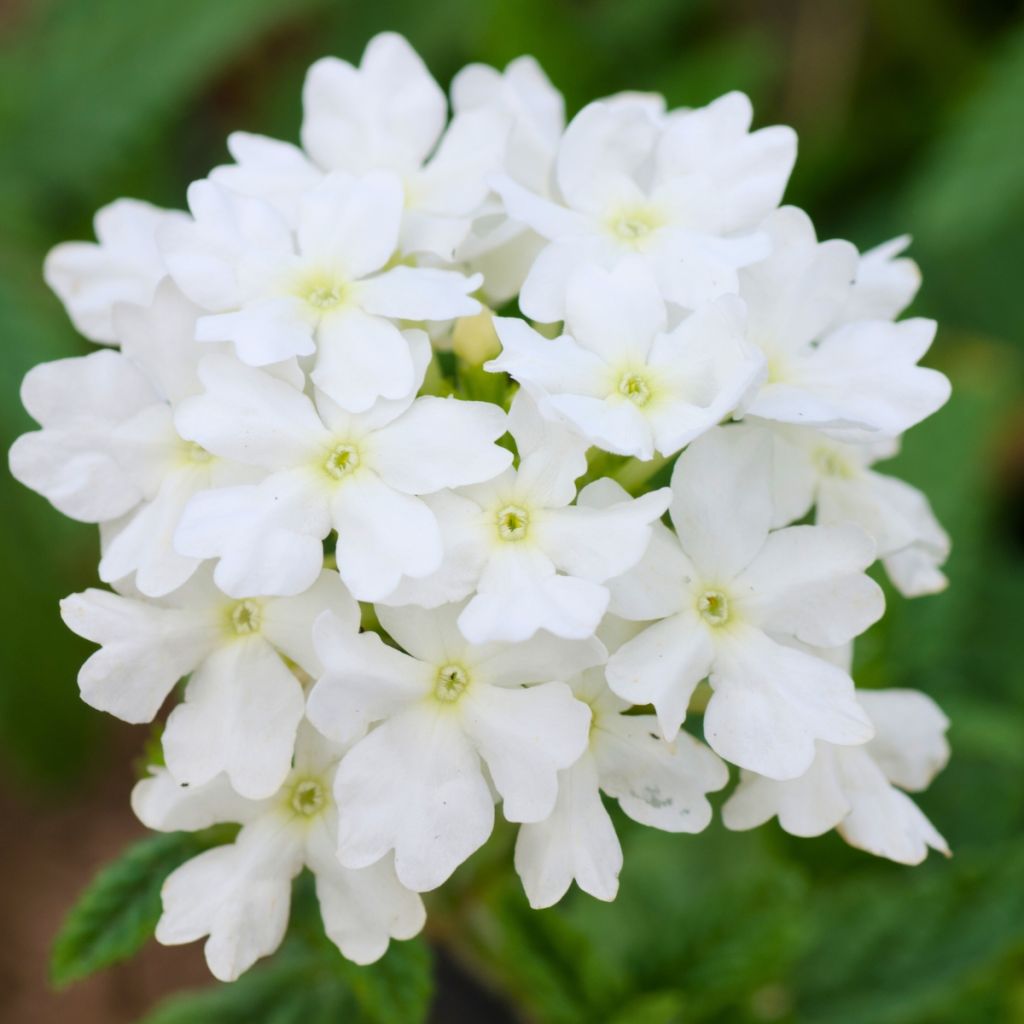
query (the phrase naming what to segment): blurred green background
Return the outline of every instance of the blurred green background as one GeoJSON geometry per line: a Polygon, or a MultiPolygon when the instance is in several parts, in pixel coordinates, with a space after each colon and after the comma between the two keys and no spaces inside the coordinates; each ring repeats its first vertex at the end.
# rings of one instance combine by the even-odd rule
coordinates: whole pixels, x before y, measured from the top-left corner
{"type": "MultiPolygon", "coordinates": [[[[443,84],[469,60],[502,65],[524,51],[536,55],[574,112],[589,99],[623,89],[659,90],[675,105],[697,105],[733,88],[752,95],[759,124],[790,123],[800,132],[800,155],[786,200],[808,209],[824,237],[842,236],[866,247],[908,230],[926,282],[913,311],[939,319],[942,328],[930,359],[955,382],[951,404],[909,437],[894,470],[925,490],[954,540],[948,593],[907,603],[890,594],[890,614],[859,644],[858,679],[863,686],[916,686],[935,696],[952,718],[953,762],[920,802],[956,852],[914,870],[876,861],[837,840],[794,841],[773,826],[739,836],[714,827],[698,838],[668,836],[622,825],[627,860],[619,901],[607,907],[574,893],[556,910],[532,914],[509,877],[502,837],[469,865],[436,907],[435,943],[451,942],[462,969],[442,974],[442,988],[482,984],[544,1024],[788,1021],[812,1024],[961,1024],[1024,1021],[1024,411],[1020,402],[1024,345],[1024,11],[1011,0],[787,0],[770,4],[700,0],[378,0],[374,4],[319,0],[12,0],[0,9],[0,361],[4,444],[30,425],[17,398],[18,382],[31,364],[87,350],[40,279],[43,255],[58,240],[91,237],[91,212],[121,194],[181,207],[186,185],[226,158],[224,136],[239,128],[296,140],[302,76],[310,61],[329,52],[356,61],[368,37],[384,28],[405,32],[443,84]]],[[[5,476],[2,480],[3,678],[0,687],[0,788],[16,811],[60,822],[111,774],[122,781],[112,813],[123,817],[131,751],[144,743],[144,729],[124,744],[117,726],[79,704],[74,678],[88,648],[58,621],[57,598],[95,582],[95,529],[70,522],[5,476]]],[[[448,1011],[437,1020],[498,1020],[448,1011]]],[[[7,903],[32,901],[32,891],[5,894],[7,903]]],[[[8,856],[28,839],[11,829],[8,856]]],[[[241,1020],[212,1009],[202,1021],[241,1020]]]]}

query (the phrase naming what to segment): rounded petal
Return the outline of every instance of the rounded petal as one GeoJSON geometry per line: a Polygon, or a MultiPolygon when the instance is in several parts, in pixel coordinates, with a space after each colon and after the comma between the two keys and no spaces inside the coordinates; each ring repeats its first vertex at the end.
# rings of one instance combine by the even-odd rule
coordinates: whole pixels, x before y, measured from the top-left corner
{"type": "Polygon", "coordinates": [[[591,715],[589,707],[576,699],[565,683],[549,682],[533,686],[513,689],[489,686],[471,686],[460,702],[463,726],[488,767],[494,786],[502,797],[504,816],[511,821],[541,821],[553,811],[558,789],[557,772],[572,765],[586,749],[591,715]]]}

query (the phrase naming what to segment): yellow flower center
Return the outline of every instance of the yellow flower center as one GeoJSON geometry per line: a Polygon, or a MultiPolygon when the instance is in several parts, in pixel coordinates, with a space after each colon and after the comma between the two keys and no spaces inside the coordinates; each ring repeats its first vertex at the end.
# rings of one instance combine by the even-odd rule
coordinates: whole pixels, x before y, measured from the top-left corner
{"type": "Polygon", "coordinates": [[[355,471],[360,464],[361,458],[358,450],[353,444],[340,443],[331,451],[322,466],[329,476],[339,480],[355,471]]]}
{"type": "Polygon", "coordinates": [[[638,407],[644,407],[651,399],[651,389],[647,380],[641,374],[627,372],[620,378],[617,388],[618,392],[638,407]]]}
{"type": "Polygon", "coordinates": [[[434,690],[434,695],[436,699],[444,703],[454,703],[461,697],[467,688],[470,680],[467,672],[462,666],[455,664],[447,664],[438,669],[434,690]]]}
{"type": "Polygon", "coordinates": [[[516,505],[508,505],[499,510],[496,519],[498,532],[501,539],[508,541],[518,541],[524,539],[527,535],[529,523],[529,513],[523,508],[516,505]]]}
{"type": "Polygon", "coordinates": [[[236,603],[231,607],[229,615],[231,627],[236,634],[240,636],[250,635],[259,632],[262,622],[262,609],[258,603],[249,599],[245,599],[236,603]]]}
{"type": "Polygon", "coordinates": [[[721,626],[727,622],[730,615],[728,597],[719,590],[707,590],[699,598],[697,604],[698,612],[707,623],[713,626],[721,626]]]}
{"type": "Polygon", "coordinates": [[[317,779],[304,779],[297,782],[292,789],[289,801],[290,806],[296,813],[306,817],[311,817],[319,813],[327,803],[327,794],[325,788],[317,779]]]}

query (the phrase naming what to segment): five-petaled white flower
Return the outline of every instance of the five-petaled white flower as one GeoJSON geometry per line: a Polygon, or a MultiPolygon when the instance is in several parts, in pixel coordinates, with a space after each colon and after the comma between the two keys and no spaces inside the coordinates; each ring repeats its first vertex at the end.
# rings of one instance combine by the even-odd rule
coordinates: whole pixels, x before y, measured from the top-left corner
{"type": "Polygon", "coordinates": [[[764,358],[743,336],[742,304],[728,296],[704,306],[670,329],[666,305],[647,266],[635,257],[627,257],[612,271],[583,266],[569,279],[566,300],[566,335],[550,341],[518,318],[499,318],[494,322],[504,350],[485,367],[493,372],[506,371],[543,405],[568,421],[594,445],[611,452],[649,460],[657,452],[670,456],[733,412],[763,373],[764,358]]]}
{"type": "Polygon", "coordinates": [[[385,599],[386,603],[434,605],[472,595],[458,621],[465,636],[474,643],[526,641],[540,629],[568,638],[585,638],[594,634],[609,603],[607,582],[639,562],[651,537],[651,525],[667,508],[670,495],[666,488],[632,499],[626,494],[604,509],[571,503],[576,495],[576,479],[585,471],[584,442],[557,424],[545,421],[529,398],[520,391],[509,414],[509,429],[517,444],[520,464],[474,487],[441,493],[427,501],[441,522],[445,537],[445,558],[436,576],[406,582],[385,599]]]}
{"type": "Polygon", "coordinates": [[[469,645],[457,627],[460,606],[449,605],[430,611],[417,608],[377,608],[382,626],[403,651],[386,645],[375,633],[358,633],[326,614],[315,625],[315,642],[326,671],[309,696],[308,716],[320,731],[340,744],[357,740],[343,759],[334,784],[340,814],[339,856],[343,864],[354,868],[373,863],[394,849],[396,871],[403,884],[419,892],[434,889],[490,836],[494,819],[492,784],[508,821],[537,822],[551,814],[556,802],[559,770],[572,766],[586,748],[591,712],[562,681],[603,660],[605,650],[598,640],[566,641],[542,633],[523,645],[469,645]]]}
{"type": "Polygon", "coordinates": [[[420,931],[426,918],[421,898],[398,883],[390,857],[356,870],[340,866],[334,853],[338,814],[332,795],[333,778],[343,750],[323,740],[308,725],[299,732],[294,767],[277,792],[262,801],[247,800],[234,793],[222,775],[201,786],[179,787],[163,768],[137,784],[132,795],[132,807],[144,825],[162,831],[195,831],[224,821],[243,825],[235,841],[203,852],[172,872],[162,887],[163,912],[156,927],[156,939],[166,945],[185,944],[209,935],[204,952],[211,971],[220,980],[231,981],[280,945],[288,923],[292,880],[306,866],[313,874],[326,934],[347,958],[359,964],[372,963],[385,954],[391,938],[410,939],[420,931]]]}
{"type": "Polygon", "coordinates": [[[631,252],[648,263],[666,299],[687,309],[737,289],[737,270],[769,255],[768,241],[757,225],[779,202],[795,158],[796,139],[790,128],[772,127],[749,133],[752,112],[748,98],[733,92],[702,109],[660,115],[644,100],[590,103],[572,120],[561,139],[555,165],[556,199],[532,193],[507,175],[494,181],[511,217],[529,226],[550,241],[531,266],[520,296],[520,306],[529,317],[550,323],[564,318],[567,279],[578,266],[593,263],[610,268],[631,252]]]}
{"type": "Polygon", "coordinates": [[[770,215],[763,225],[772,242],[770,257],[739,272],[739,293],[748,307],[748,337],[764,351],[768,366],[767,381],[747,405],[748,413],[767,419],[818,427],[846,439],[873,439],[896,436],[938,410],[950,396],[950,383],[941,372],[917,365],[930,346],[936,330],[935,321],[914,318],[894,323],[887,319],[849,319],[899,308],[903,293],[891,282],[892,266],[882,276],[890,285],[872,300],[867,282],[879,273],[875,261],[863,263],[854,245],[837,240],[818,243],[811,220],[802,211],[788,206],[770,215]]]}
{"type": "Polygon", "coordinates": [[[389,265],[396,251],[403,207],[402,183],[390,172],[375,172],[359,178],[339,173],[329,175],[302,196],[295,231],[280,212],[261,199],[241,195],[208,181],[195,183],[188,192],[194,222],[166,225],[160,237],[169,271],[185,293],[212,315],[202,316],[195,327],[198,341],[231,341],[241,361],[261,367],[296,357],[315,357],[310,379],[342,407],[353,412],[366,412],[378,398],[401,399],[415,386],[415,361],[407,338],[393,319],[442,320],[478,312],[479,304],[467,295],[479,282],[452,270],[389,265]]]}
{"type": "MultiPolygon", "coordinates": [[[[505,413],[494,405],[433,397],[379,402],[367,413],[346,413],[322,393],[314,401],[288,384],[224,356],[204,359],[199,370],[206,391],[179,406],[176,419],[180,433],[214,453],[264,470],[261,482],[210,490],[192,498],[175,536],[179,550],[192,556],[219,559],[214,579],[227,594],[298,594],[317,578],[323,562],[322,540],[337,529],[336,559],[340,576],[358,600],[380,600],[397,586],[402,576],[423,577],[438,569],[442,555],[441,533],[434,513],[419,496],[446,488],[490,479],[510,463],[510,453],[492,443],[506,431],[505,413]]],[[[423,352],[427,344],[423,332],[410,332],[410,342],[423,352]]],[[[426,368],[421,359],[416,384],[426,368]]]]}
{"type": "Polygon", "coordinates": [[[334,572],[325,569],[313,586],[297,597],[231,599],[215,588],[208,572],[197,573],[183,588],[155,603],[94,589],[65,598],[61,606],[64,622],[77,633],[102,646],[82,666],[78,680],[85,703],[130,722],[151,722],[180,678],[190,676],[182,702],[171,711],[162,738],[166,764],[177,783],[201,786],[223,771],[238,794],[258,800],[275,793],[290,770],[296,732],[305,712],[305,692],[289,661],[309,678],[319,675],[320,665],[312,645],[312,623],[326,608],[355,629],[359,621],[359,609],[334,572]]]}
{"type": "Polygon", "coordinates": [[[828,647],[845,643],[882,616],[884,602],[880,588],[863,572],[875,558],[873,541],[856,526],[795,526],[772,532],[771,451],[766,439],[723,427],[700,438],[680,457],[673,472],[670,514],[677,535],[661,528],[639,567],[612,583],[614,612],[632,620],[661,619],[618,649],[609,660],[606,676],[613,691],[634,704],[654,704],[664,735],[673,738],[683,720],[696,685],[707,676],[713,691],[704,716],[704,733],[711,747],[728,761],[772,778],[785,779],[801,775],[812,762],[816,739],[842,745],[863,743],[871,737],[872,727],[855,699],[852,679],[835,666],[785,641],[828,647]]]}

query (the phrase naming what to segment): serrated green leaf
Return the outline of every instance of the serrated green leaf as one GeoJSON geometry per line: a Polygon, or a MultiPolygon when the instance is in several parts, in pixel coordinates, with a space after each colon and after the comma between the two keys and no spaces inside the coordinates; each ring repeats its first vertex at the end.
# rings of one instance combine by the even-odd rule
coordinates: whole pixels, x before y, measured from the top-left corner
{"type": "Polygon", "coordinates": [[[141,1024],[256,1024],[418,1024],[426,1020],[432,993],[430,953],[422,940],[392,943],[386,955],[379,962],[362,968],[349,962],[321,935],[317,938],[293,932],[280,951],[266,964],[254,968],[232,984],[172,998],[146,1017],[141,1024]]]}
{"type": "Polygon", "coordinates": [[[140,841],[100,872],[85,890],[67,917],[54,943],[51,960],[51,979],[55,985],[62,986],[132,956],[152,934],[161,913],[160,891],[165,878],[180,864],[206,849],[231,839],[231,826],[214,828],[197,833],[172,833],[155,835],[140,841]]]}

